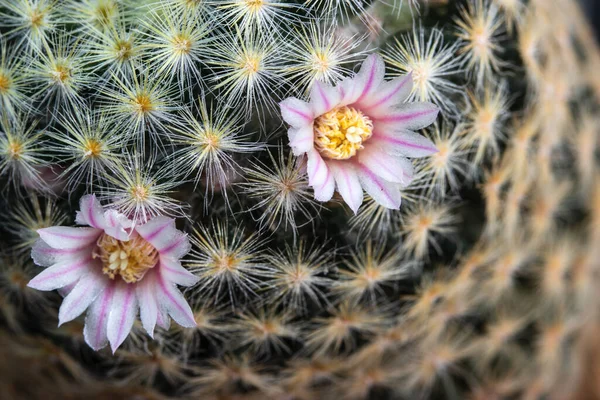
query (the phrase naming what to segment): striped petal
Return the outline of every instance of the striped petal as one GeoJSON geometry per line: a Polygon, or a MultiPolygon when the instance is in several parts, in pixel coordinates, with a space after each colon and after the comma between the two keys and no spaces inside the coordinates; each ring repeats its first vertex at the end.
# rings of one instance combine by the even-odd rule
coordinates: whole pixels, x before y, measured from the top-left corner
{"type": "Polygon", "coordinates": [[[411,74],[400,76],[388,82],[383,82],[375,93],[357,104],[360,109],[368,114],[372,110],[374,114],[381,115],[387,111],[391,107],[401,104],[407,99],[411,92],[413,85],[412,72],[411,74]]]}
{"type": "Polygon", "coordinates": [[[385,71],[385,64],[381,56],[376,54],[372,54],[364,61],[358,74],[354,78],[353,101],[356,102],[368,101],[370,95],[374,93],[380,86],[384,79],[385,71]]]}
{"type": "Polygon", "coordinates": [[[64,287],[58,289],[57,292],[64,298],[72,291],[78,282],[74,282],[64,287]]]}
{"type": "Polygon", "coordinates": [[[93,349],[97,351],[103,348],[108,344],[107,329],[107,323],[110,312],[115,285],[112,281],[105,290],[101,293],[88,310],[85,321],[84,332],[84,338],[87,344],[93,349]]]}
{"type": "Polygon", "coordinates": [[[36,265],[45,267],[49,267],[58,262],[81,256],[87,254],[91,251],[90,248],[72,249],[56,249],[50,246],[42,239],[38,239],[32,247],[31,257],[36,265]]]}
{"type": "Polygon", "coordinates": [[[159,242],[161,235],[165,234],[169,235],[176,230],[175,221],[174,219],[162,216],[159,216],[152,219],[146,223],[135,228],[139,235],[144,239],[150,243],[154,245],[159,242]]]}
{"type": "Polygon", "coordinates": [[[310,151],[314,146],[314,134],[313,125],[311,124],[304,127],[298,129],[294,128],[290,128],[288,131],[289,143],[292,149],[293,153],[297,156],[310,151]]]}
{"type": "Polygon", "coordinates": [[[95,260],[92,259],[90,253],[82,257],[75,258],[57,263],[47,268],[31,280],[27,286],[39,290],[48,291],[53,290],[67,286],[76,281],[92,268],[96,267],[100,268],[95,260]]]}
{"type": "Polygon", "coordinates": [[[104,216],[104,210],[94,194],[88,195],[81,198],[80,203],[80,210],[76,214],[76,223],[82,225],[87,225],[99,229],[104,229],[106,222],[104,216]]]}
{"type": "Polygon", "coordinates": [[[57,249],[64,249],[68,250],[79,249],[87,246],[96,241],[102,232],[101,230],[95,228],[79,227],[71,227],[55,226],[57,227],[42,228],[37,231],[41,239],[45,241],[50,247],[57,249]]]}
{"type": "Polygon", "coordinates": [[[313,186],[314,193],[315,199],[322,202],[326,202],[330,200],[333,196],[335,189],[335,181],[333,175],[329,169],[327,169],[327,175],[325,181],[321,185],[317,185],[313,186]]]}
{"type": "Polygon", "coordinates": [[[182,232],[177,231],[176,235],[169,238],[165,242],[164,246],[159,248],[158,249],[161,255],[162,256],[171,257],[169,258],[179,259],[187,254],[191,249],[191,245],[188,236],[182,232]]]}
{"type": "Polygon", "coordinates": [[[417,133],[409,131],[388,131],[384,132],[377,130],[369,141],[369,146],[378,148],[384,152],[391,155],[398,155],[413,158],[421,158],[438,152],[438,150],[433,142],[429,139],[417,133]]]}
{"type": "Polygon", "coordinates": [[[149,221],[145,224],[135,228],[139,235],[156,248],[162,256],[166,256],[171,258],[178,259],[188,253],[191,248],[187,235],[176,229],[175,220],[164,216],[159,216],[149,221]]]}
{"type": "Polygon", "coordinates": [[[380,177],[387,181],[402,184],[403,186],[407,186],[413,178],[413,166],[404,156],[392,156],[382,151],[377,147],[371,145],[361,151],[358,155],[358,162],[364,165],[380,177]]]}
{"type": "Polygon", "coordinates": [[[417,102],[415,103],[405,103],[401,106],[391,111],[377,108],[377,111],[383,111],[379,114],[375,109],[369,110],[369,116],[374,120],[376,128],[381,130],[394,129],[419,130],[432,124],[436,119],[440,109],[434,104],[426,102],[417,102]]]}
{"type": "Polygon", "coordinates": [[[113,354],[129,335],[137,314],[137,298],[135,292],[135,285],[129,284],[121,280],[116,283],[112,298],[111,309],[108,319],[107,326],[107,335],[113,354]]]}
{"type": "Polygon", "coordinates": [[[158,296],[159,302],[173,319],[180,325],[184,327],[195,327],[196,324],[193,313],[189,305],[179,290],[175,286],[168,282],[164,276],[160,273],[158,274],[158,296]]]}
{"type": "Polygon", "coordinates": [[[355,102],[357,97],[355,94],[357,89],[353,79],[349,77],[342,79],[336,86],[339,91],[341,96],[340,105],[341,106],[347,105],[355,102]]]}
{"type": "Polygon", "coordinates": [[[349,162],[343,162],[331,161],[327,164],[330,168],[336,183],[337,190],[345,201],[355,214],[363,201],[363,190],[362,188],[353,164],[349,162]]]}
{"type": "Polygon", "coordinates": [[[329,170],[325,162],[319,153],[319,152],[313,149],[308,153],[307,168],[307,172],[309,180],[309,185],[314,186],[321,186],[325,183],[329,176],[329,170]]]}
{"type": "Polygon", "coordinates": [[[140,307],[140,318],[142,322],[142,325],[148,334],[153,338],[154,330],[156,325],[159,312],[157,303],[156,294],[157,290],[156,285],[156,270],[151,270],[144,276],[143,280],[138,283],[136,287],[136,293],[140,307]]]}
{"type": "Polygon", "coordinates": [[[310,105],[314,116],[319,116],[331,110],[335,107],[338,106],[342,98],[340,91],[336,88],[326,83],[321,82],[317,80],[314,83],[311,89],[311,100],[310,105]]]}
{"type": "Polygon", "coordinates": [[[120,213],[115,210],[107,210],[104,215],[106,220],[105,233],[119,240],[124,241],[129,241],[129,234],[126,229],[130,229],[133,225],[132,221],[120,213]]]}
{"type": "Polygon", "coordinates": [[[88,307],[107,286],[110,280],[102,273],[100,269],[92,269],[78,281],[76,285],[64,299],[59,311],[59,326],[66,322],[73,320],[83,313],[88,307]]]}
{"type": "Polygon", "coordinates": [[[161,328],[165,330],[169,330],[171,322],[171,319],[170,319],[167,311],[165,306],[159,303],[158,310],[156,324],[157,325],[161,328]]]}
{"type": "Polygon", "coordinates": [[[309,104],[297,98],[291,97],[281,102],[280,107],[282,116],[285,122],[295,128],[300,128],[312,123],[314,119],[314,115],[309,104]]]}
{"type": "Polygon", "coordinates": [[[399,209],[401,202],[401,194],[399,184],[388,182],[383,179],[363,165],[359,165],[358,172],[358,177],[361,184],[364,189],[376,202],[384,207],[392,209],[399,209]]]}
{"type": "Polygon", "coordinates": [[[198,282],[200,279],[182,266],[180,260],[172,259],[168,257],[160,257],[160,265],[161,273],[166,280],[178,285],[185,286],[191,286],[198,282]]]}

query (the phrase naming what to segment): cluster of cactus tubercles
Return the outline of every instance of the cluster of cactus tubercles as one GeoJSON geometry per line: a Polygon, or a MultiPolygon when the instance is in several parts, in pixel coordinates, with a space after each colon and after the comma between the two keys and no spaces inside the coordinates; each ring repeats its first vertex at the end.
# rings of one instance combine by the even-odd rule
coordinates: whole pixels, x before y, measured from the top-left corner
{"type": "Polygon", "coordinates": [[[598,298],[600,225],[600,51],[579,7],[567,0],[0,0],[0,258],[0,393],[2,398],[295,399],[567,399],[600,397],[596,371],[600,371],[598,298]]]}

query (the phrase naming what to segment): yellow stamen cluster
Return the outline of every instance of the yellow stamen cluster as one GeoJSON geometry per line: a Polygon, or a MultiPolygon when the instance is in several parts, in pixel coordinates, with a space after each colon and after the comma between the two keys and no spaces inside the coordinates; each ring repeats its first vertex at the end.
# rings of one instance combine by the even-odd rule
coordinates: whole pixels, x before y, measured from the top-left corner
{"type": "Polygon", "coordinates": [[[103,233],[97,241],[97,250],[93,253],[93,257],[99,259],[102,263],[102,270],[110,279],[114,279],[119,275],[126,283],[134,283],[140,281],[149,269],[154,268],[157,264],[159,255],[157,249],[141,237],[136,235],[131,237],[128,241],[121,241],[103,233]]]}
{"type": "Polygon", "coordinates": [[[314,122],[315,146],[323,156],[333,159],[342,160],[348,159],[356,155],[357,151],[363,148],[363,143],[372,136],[373,128],[373,124],[369,117],[357,110],[351,107],[343,106],[334,109],[318,117],[314,122]]]}

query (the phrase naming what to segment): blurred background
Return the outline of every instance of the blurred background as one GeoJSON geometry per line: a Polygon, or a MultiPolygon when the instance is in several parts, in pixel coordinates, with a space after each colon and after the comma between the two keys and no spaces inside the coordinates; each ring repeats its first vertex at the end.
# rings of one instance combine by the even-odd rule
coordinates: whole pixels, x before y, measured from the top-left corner
{"type": "Polygon", "coordinates": [[[596,32],[596,37],[600,39],[600,0],[580,0],[584,5],[585,10],[586,8],[586,13],[592,24],[596,32]]]}

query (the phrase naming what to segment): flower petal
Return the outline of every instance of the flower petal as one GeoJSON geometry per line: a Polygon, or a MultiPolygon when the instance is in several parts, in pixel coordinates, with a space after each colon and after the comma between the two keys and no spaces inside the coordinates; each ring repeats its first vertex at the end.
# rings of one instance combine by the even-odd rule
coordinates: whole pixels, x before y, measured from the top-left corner
{"type": "Polygon", "coordinates": [[[293,127],[300,128],[312,123],[314,119],[314,116],[311,108],[308,103],[294,97],[290,97],[280,103],[281,114],[284,120],[293,127]]]}
{"type": "Polygon", "coordinates": [[[380,111],[380,108],[370,110],[369,115],[374,120],[376,128],[382,130],[391,129],[398,130],[396,129],[418,130],[431,125],[436,119],[440,109],[434,104],[426,102],[416,102],[414,103],[405,103],[398,107],[392,110],[382,110],[381,114],[374,111],[380,111]]]}
{"type": "Polygon", "coordinates": [[[309,152],[314,146],[314,133],[313,126],[312,124],[298,129],[294,128],[290,128],[288,131],[288,135],[290,143],[288,144],[292,147],[293,153],[297,156],[309,152]]]}
{"type": "Polygon", "coordinates": [[[42,239],[38,239],[32,247],[31,257],[36,265],[48,267],[58,262],[74,258],[90,252],[90,248],[72,249],[56,249],[50,246],[42,239]]]}
{"type": "Polygon", "coordinates": [[[349,77],[343,79],[338,83],[336,87],[337,87],[340,93],[341,97],[340,105],[347,105],[355,102],[357,97],[355,94],[356,90],[356,86],[353,78],[349,77]]]}
{"type": "Polygon", "coordinates": [[[319,116],[331,110],[335,107],[338,106],[342,98],[340,91],[336,88],[326,83],[321,82],[317,80],[314,83],[311,89],[311,100],[310,105],[314,116],[319,116]]]}
{"type": "Polygon", "coordinates": [[[159,302],[173,319],[180,325],[184,327],[195,327],[196,324],[193,313],[189,305],[179,290],[173,285],[169,283],[163,275],[159,272],[158,276],[159,302]]]}
{"type": "Polygon", "coordinates": [[[175,234],[166,240],[164,246],[158,248],[159,252],[162,256],[171,257],[169,258],[179,259],[186,255],[191,249],[191,245],[189,239],[187,235],[180,231],[176,231],[175,234]]]}
{"type": "Polygon", "coordinates": [[[333,196],[335,188],[335,181],[333,175],[328,168],[326,178],[322,185],[317,185],[313,187],[315,199],[322,202],[326,202],[330,200],[333,196]]]}
{"type": "Polygon", "coordinates": [[[413,166],[404,156],[392,156],[384,152],[376,146],[370,145],[358,153],[358,162],[366,166],[368,169],[387,181],[401,184],[407,186],[413,178],[413,166]]]}
{"type": "Polygon", "coordinates": [[[168,313],[164,305],[159,305],[158,310],[156,324],[157,325],[161,328],[165,330],[169,330],[171,321],[169,317],[168,313]]]}
{"type": "Polygon", "coordinates": [[[135,227],[138,234],[156,248],[162,256],[167,256],[175,259],[179,259],[189,252],[191,246],[187,235],[176,229],[175,220],[164,216],[158,216],[147,222],[146,224],[135,227]]]}
{"type": "Polygon", "coordinates": [[[78,282],[79,281],[75,282],[74,282],[64,287],[57,290],[58,293],[64,298],[72,291],[78,282]]]}
{"type": "Polygon", "coordinates": [[[199,281],[199,277],[196,276],[182,266],[180,260],[173,259],[166,257],[160,256],[160,265],[161,273],[166,280],[178,285],[185,286],[191,286],[199,281]]]}
{"type": "Polygon", "coordinates": [[[411,92],[413,85],[412,73],[397,77],[390,81],[386,82],[384,81],[377,90],[372,95],[360,102],[357,106],[368,114],[371,109],[375,115],[380,115],[393,106],[401,104],[407,99],[411,92]]]}
{"type": "Polygon", "coordinates": [[[107,210],[104,215],[106,222],[105,233],[119,240],[124,241],[129,241],[129,234],[126,230],[126,228],[131,228],[133,225],[132,221],[120,213],[115,210],[107,210]]]}
{"type": "Polygon", "coordinates": [[[135,292],[135,285],[119,280],[115,286],[115,291],[112,297],[111,308],[107,324],[107,335],[113,354],[129,335],[137,314],[137,298],[135,292]]]}
{"type": "Polygon", "coordinates": [[[365,166],[359,164],[358,171],[358,177],[362,186],[369,195],[379,204],[387,208],[394,209],[399,209],[401,202],[401,197],[400,188],[398,184],[385,181],[372,171],[365,166]]]}
{"type": "Polygon", "coordinates": [[[358,209],[362,203],[363,199],[363,191],[353,164],[349,162],[330,161],[328,164],[330,168],[336,183],[337,190],[341,195],[344,200],[356,215],[358,209]]]}
{"type": "MultiPolygon", "coordinates": [[[[36,265],[46,267],[48,267],[55,263],[60,255],[55,254],[56,251],[60,251],[49,246],[46,242],[39,238],[32,246],[31,257],[36,265]]],[[[72,251],[63,251],[63,254],[70,253],[72,251]]]]}
{"type": "Polygon", "coordinates": [[[100,268],[96,261],[92,259],[90,253],[83,257],[79,257],[57,263],[47,268],[31,280],[27,286],[39,290],[48,291],[64,287],[76,281],[92,268],[96,267],[100,268]]]}
{"type": "Polygon", "coordinates": [[[110,311],[115,285],[112,281],[102,293],[101,293],[88,310],[85,321],[84,332],[84,338],[87,344],[93,349],[97,351],[108,345],[107,330],[107,322],[110,311]]]}
{"type": "Polygon", "coordinates": [[[59,326],[66,322],[73,320],[85,311],[88,307],[106,287],[110,280],[102,273],[100,269],[92,269],[78,281],[76,285],[64,299],[59,311],[59,326]]]}
{"type": "Polygon", "coordinates": [[[314,149],[307,153],[308,157],[307,164],[307,173],[309,180],[309,186],[322,186],[326,181],[330,175],[329,170],[325,162],[319,153],[319,152],[314,149]]]}
{"type": "Polygon", "coordinates": [[[375,131],[373,137],[368,141],[369,146],[376,147],[389,154],[394,155],[399,155],[411,158],[418,158],[428,156],[439,151],[433,142],[429,139],[415,132],[401,130],[399,131],[388,131],[384,132],[380,131],[375,131]]]}
{"type": "Polygon", "coordinates": [[[157,290],[156,285],[156,270],[151,270],[144,276],[143,280],[138,283],[136,289],[136,293],[140,307],[140,317],[143,327],[151,337],[153,337],[155,325],[156,325],[159,312],[157,303],[156,294],[157,290]]]}
{"type": "Polygon", "coordinates": [[[154,218],[146,223],[135,228],[138,233],[144,239],[150,243],[154,245],[155,242],[159,244],[160,235],[165,234],[169,234],[171,231],[176,230],[175,221],[174,219],[163,216],[158,217],[154,218]]]}
{"type": "Polygon", "coordinates": [[[384,80],[385,70],[385,64],[381,56],[373,54],[366,58],[354,80],[354,84],[355,86],[353,95],[354,101],[359,102],[366,98],[377,89],[384,80]]]}
{"type": "Polygon", "coordinates": [[[37,231],[43,241],[44,240],[50,247],[57,249],[65,249],[69,250],[74,249],[79,249],[87,246],[96,241],[102,232],[101,230],[95,228],[81,227],[72,227],[54,226],[56,227],[42,228],[37,231]]]}
{"type": "Polygon", "coordinates": [[[82,225],[87,225],[99,229],[104,229],[106,222],[104,218],[104,210],[94,194],[88,195],[81,198],[80,203],[80,210],[76,214],[76,223],[82,225]]]}

